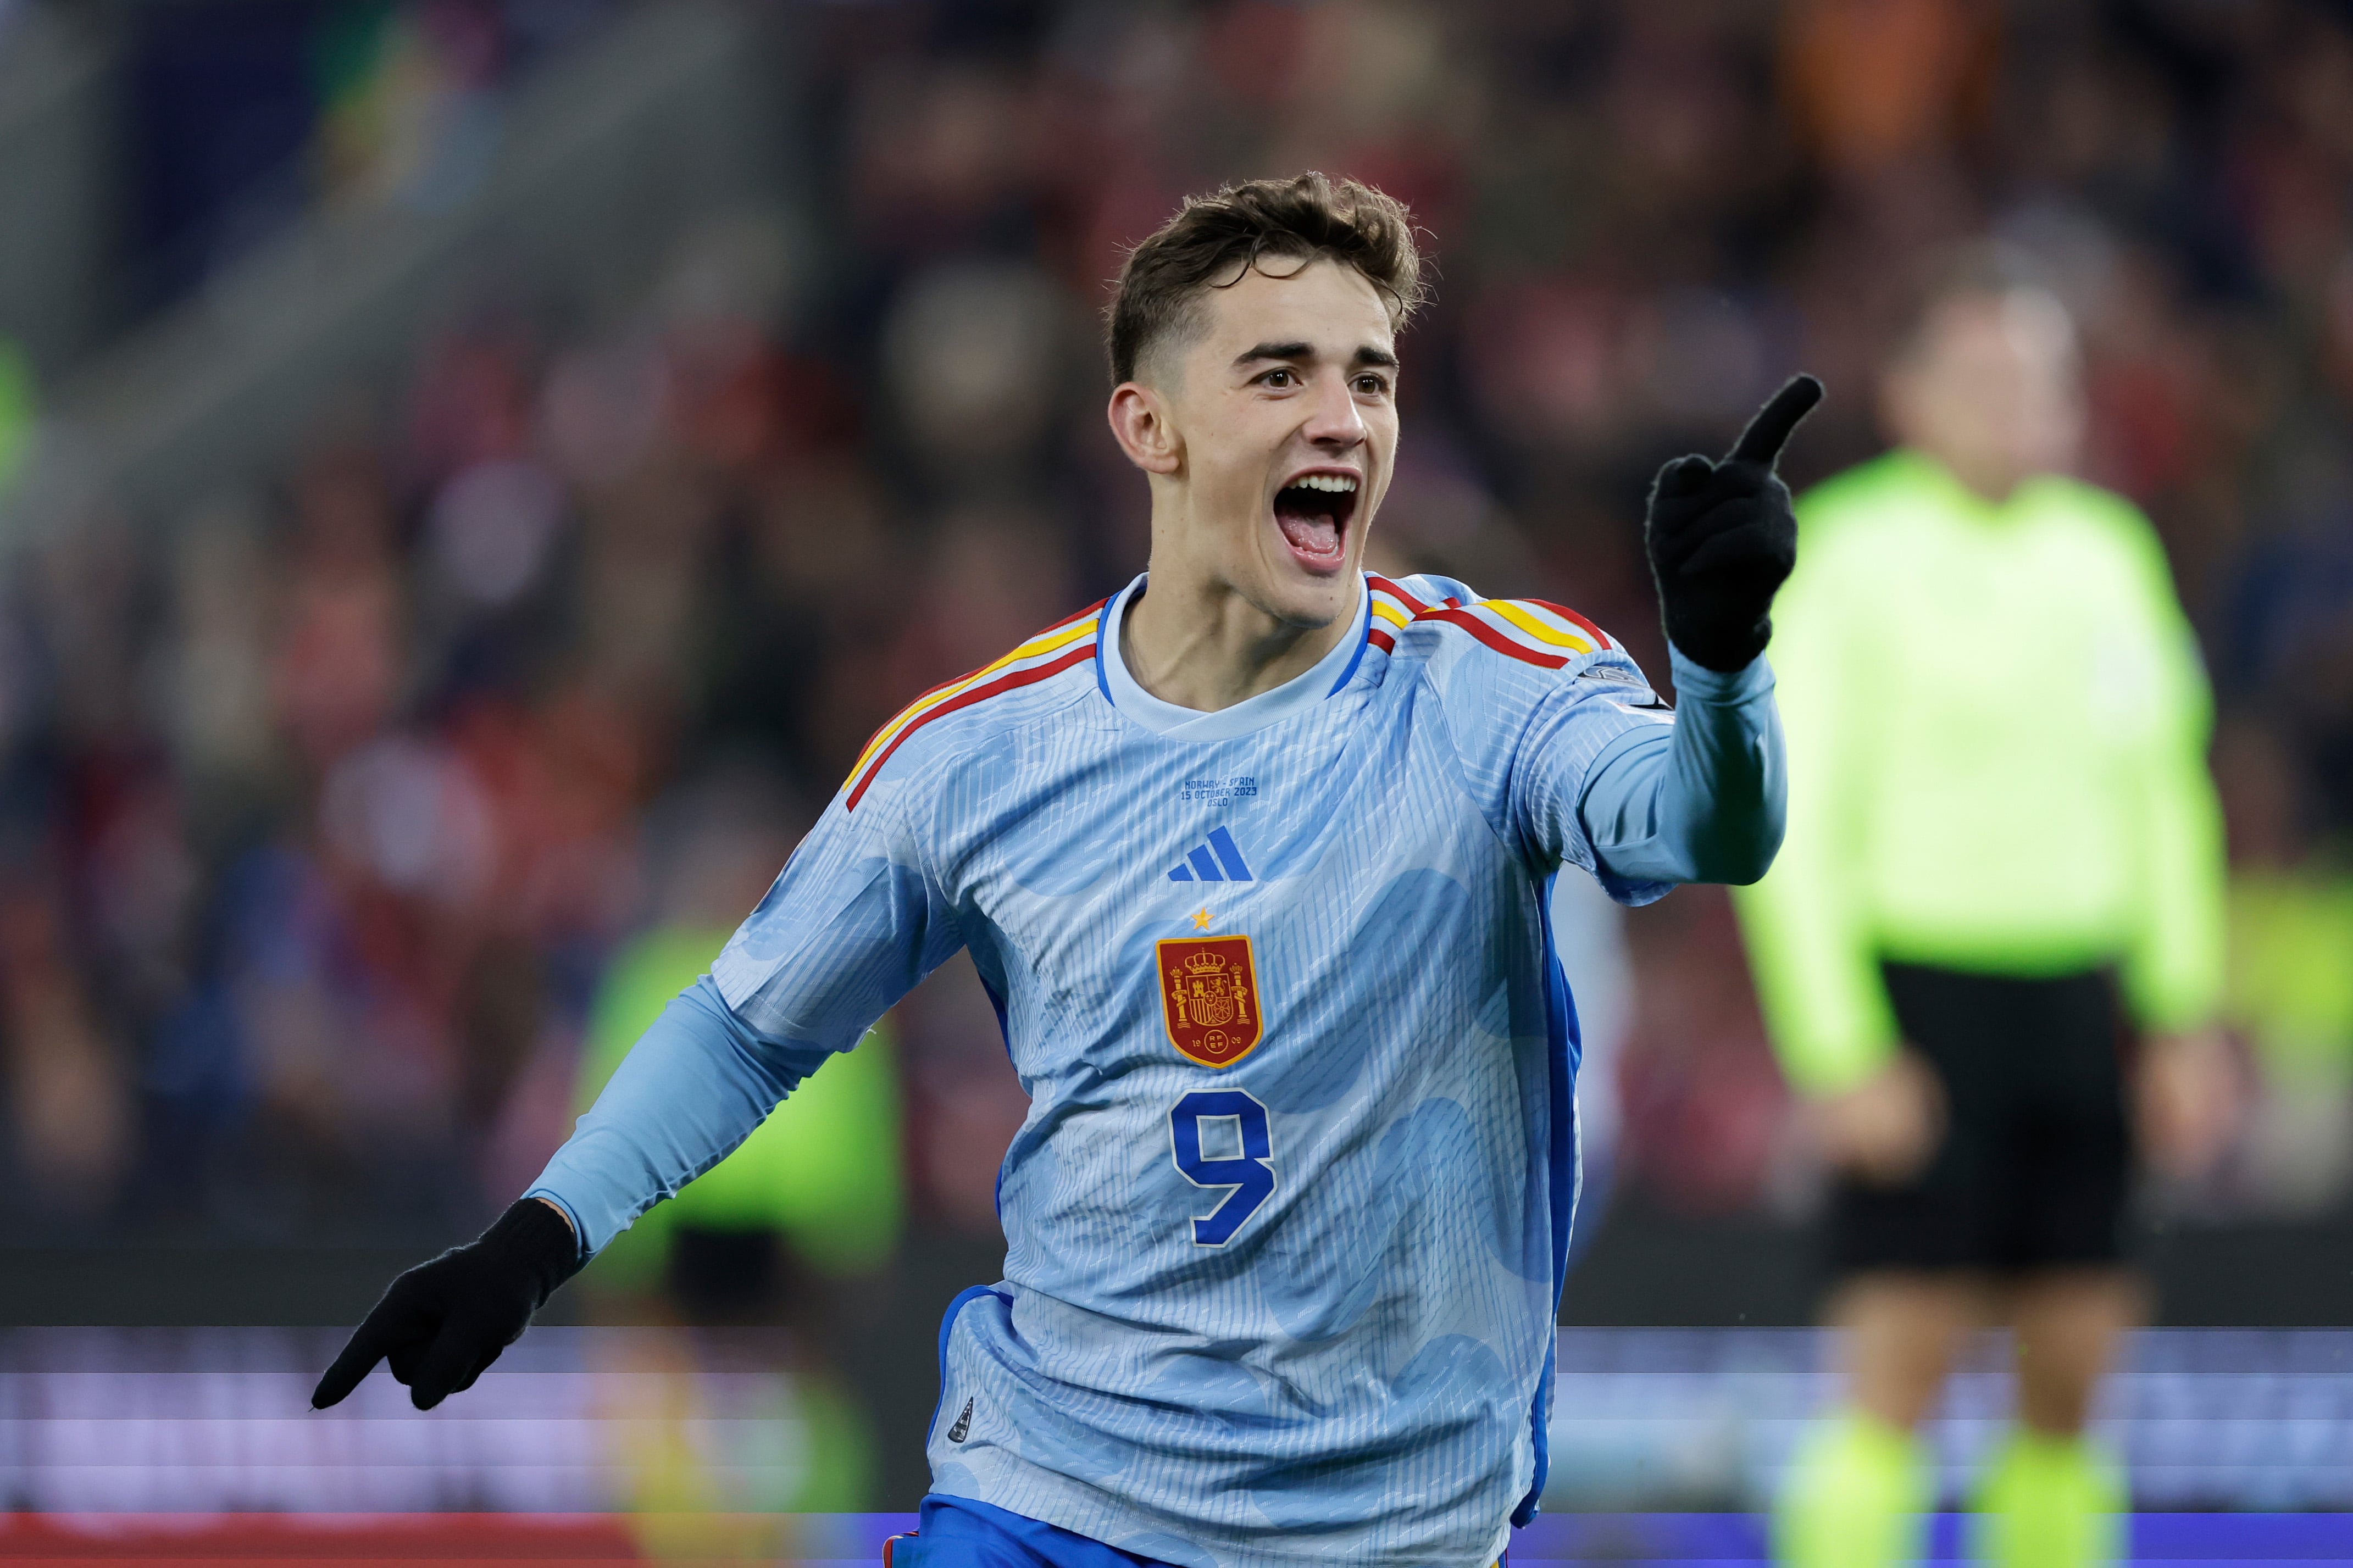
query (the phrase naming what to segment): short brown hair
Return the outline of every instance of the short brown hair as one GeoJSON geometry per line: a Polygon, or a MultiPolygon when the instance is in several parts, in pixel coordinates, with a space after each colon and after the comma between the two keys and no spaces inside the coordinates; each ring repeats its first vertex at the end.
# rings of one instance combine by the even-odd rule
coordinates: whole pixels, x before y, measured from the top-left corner
{"type": "Polygon", "coordinates": [[[1260,179],[1229,184],[1209,195],[1188,196],[1174,218],[1130,251],[1107,314],[1107,350],[1114,383],[1133,380],[1142,358],[1163,341],[1187,334],[1198,326],[1200,300],[1208,289],[1228,287],[1265,258],[1287,258],[1304,264],[1325,258],[1355,268],[1386,298],[1393,326],[1401,330],[1425,298],[1420,255],[1407,208],[1394,198],[1366,184],[1311,171],[1286,180],[1260,179]]]}

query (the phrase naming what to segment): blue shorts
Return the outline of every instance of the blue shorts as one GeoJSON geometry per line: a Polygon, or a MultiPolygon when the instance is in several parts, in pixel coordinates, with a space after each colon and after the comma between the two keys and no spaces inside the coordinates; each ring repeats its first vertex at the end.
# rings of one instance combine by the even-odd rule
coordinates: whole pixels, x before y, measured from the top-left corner
{"type": "Polygon", "coordinates": [[[893,1538],[887,1560],[891,1568],[1168,1568],[1166,1564],[1122,1551],[1078,1533],[973,1500],[928,1494],[922,1502],[917,1534],[893,1538]]]}

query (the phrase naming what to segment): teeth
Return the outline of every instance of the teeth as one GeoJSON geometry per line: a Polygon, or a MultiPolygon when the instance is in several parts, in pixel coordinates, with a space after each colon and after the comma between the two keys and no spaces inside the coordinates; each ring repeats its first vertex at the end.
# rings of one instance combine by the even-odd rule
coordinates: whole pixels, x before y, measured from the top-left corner
{"type": "Polygon", "coordinates": [[[1357,480],[1352,476],[1308,475],[1293,481],[1292,487],[1341,493],[1353,493],[1357,488],[1357,480]]]}

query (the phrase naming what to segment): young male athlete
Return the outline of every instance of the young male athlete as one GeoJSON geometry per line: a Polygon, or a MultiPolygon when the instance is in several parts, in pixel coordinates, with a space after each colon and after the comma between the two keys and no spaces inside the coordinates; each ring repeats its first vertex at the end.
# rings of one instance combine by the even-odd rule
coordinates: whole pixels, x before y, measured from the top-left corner
{"type": "Polygon", "coordinates": [[[1778,845],[1784,784],[1766,646],[1771,595],[1794,562],[1795,520],[1772,459],[1820,389],[1804,377],[1778,394],[1724,462],[1684,458],[1660,476],[1648,531],[1683,708],[1668,711],[1617,644],[1574,612],[1536,601],[1484,600],[1454,581],[1363,575],[1364,540],[1390,480],[1398,435],[1397,335],[1422,295],[1408,215],[1377,191],[1315,175],[1237,184],[1192,202],[1130,257],[1111,317],[1112,430],[1153,493],[1150,569],[1121,593],[917,701],[879,732],[824,817],[707,975],[650,1029],[535,1186],[481,1238],[398,1279],[313,1395],[330,1405],[385,1356],[421,1409],[470,1384],[580,1261],[736,1144],[799,1082],[959,947],[971,952],[1033,1106],[1001,1167],[1006,1279],[957,1298],[942,1326],[933,1489],[898,1564],[1487,1564],[1542,1490],[1555,1315],[1575,1193],[1575,1018],[1544,928],[1549,879],[1572,866],[1632,903],[1686,880],[1754,880],[1778,845]]]}

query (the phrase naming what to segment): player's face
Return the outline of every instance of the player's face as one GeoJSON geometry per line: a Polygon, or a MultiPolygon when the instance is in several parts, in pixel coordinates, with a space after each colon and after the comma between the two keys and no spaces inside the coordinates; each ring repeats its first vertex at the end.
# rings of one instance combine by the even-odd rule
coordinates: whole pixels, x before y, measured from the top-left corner
{"type": "Polygon", "coordinates": [[[2040,290],[2021,289],[2005,294],[1964,295],[1948,300],[1932,314],[1913,359],[1891,373],[1884,388],[1886,414],[1896,437],[1942,461],[1973,489],[1997,500],[2033,474],[2068,471],[2077,460],[2084,421],[2076,345],[2071,321],[2060,302],[2040,290]]]}
{"type": "Polygon", "coordinates": [[[1267,614],[1293,626],[1321,626],[1355,613],[1362,593],[1358,578],[1368,527],[1390,480],[1398,435],[1394,332],[1380,294],[1356,268],[1322,260],[1280,277],[1255,270],[1208,294],[1205,329],[1185,349],[1162,389],[1179,448],[1185,552],[1267,614]]]}

